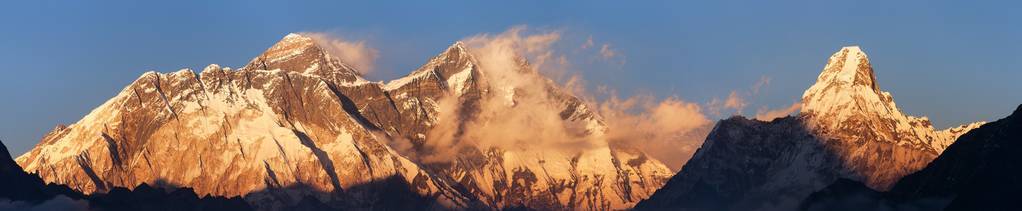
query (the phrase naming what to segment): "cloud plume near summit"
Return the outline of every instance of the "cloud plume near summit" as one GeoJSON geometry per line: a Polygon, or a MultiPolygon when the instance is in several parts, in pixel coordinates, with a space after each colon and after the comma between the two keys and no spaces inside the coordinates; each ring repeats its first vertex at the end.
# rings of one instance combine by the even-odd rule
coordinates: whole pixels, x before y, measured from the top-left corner
{"type": "Polygon", "coordinates": [[[363,40],[350,40],[331,34],[320,32],[304,32],[300,34],[313,38],[317,45],[321,47],[330,54],[335,56],[345,63],[353,66],[362,75],[367,75],[375,71],[375,62],[379,55],[379,51],[368,44],[363,40]]]}
{"type": "MultiPolygon", "coordinates": [[[[565,54],[570,49],[561,49],[557,43],[563,41],[564,34],[559,31],[536,31],[521,25],[498,34],[479,34],[462,40],[479,64],[486,92],[479,102],[470,104],[453,97],[443,98],[439,104],[438,122],[427,135],[425,147],[429,152],[412,156],[423,162],[434,163],[450,161],[467,148],[474,147],[485,151],[492,148],[511,150],[532,148],[570,157],[597,148],[611,146],[617,149],[642,151],[653,158],[665,163],[671,170],[677,171],[701,144],[713,123],[704,113],[705,109],[699,104],[686,101],[679,97],[659,99],[649,94],[640,94],[633,96],[619,96],[616,91],[602,86],[596,91],[589,90],[580,70],[576,70],[565,54]],[[598,128],[583,121],[573,121],[562,118],[563,98],[566,93],[575,96],[601,117],[598,128]],[[464,114],[473,111],[473,116],[464,114]]],[[[394,146],[398,150],[410,148],[407,146],[394,146]]]]}

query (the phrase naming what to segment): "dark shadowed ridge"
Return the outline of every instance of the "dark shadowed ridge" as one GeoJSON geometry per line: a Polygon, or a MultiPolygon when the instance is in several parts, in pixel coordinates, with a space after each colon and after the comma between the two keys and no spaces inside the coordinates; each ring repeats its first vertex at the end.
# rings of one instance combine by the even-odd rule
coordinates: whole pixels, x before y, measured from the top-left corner
{"type": "MultiPolygon", "coordinates": [[[[782,204],[796,203],[809,193],[791,190],[779,193],[763,190],[762,187],[774,181],[773,174],[777,169],[785,169],[804,165],[813,160],[838,160],[835,154],[831,153],[825,145],[813,136],[798,117],[786,117],[767,122],[735,116],[721,121],[716,124],[704,143],[696,152],[692,159],[665,185],[648,199],[642,201],[636,205],[635,210],[746,210],[761,209],[766,206],[791,206],[782,204]],[[811,159],[799,155],[800,150],[818,152],[811,159]]],[[[822,169],[841,168],[836,166],[814,166],[821,170],[810,172],[804,172],[804,177],[825,180],[833,180],[837,178],[837,173],[822,169]]],[[[813,188],[811,184],[792,184],[784,184],[790,189],[800,190],[813,188]]]]}
{"type": "Polygon", "coordinates": [[[87,202],[89,209],[106,210],[253,210],[245,201],[238,197],[227,198],[207,196],[199,197],[189,188],[173,188],[153,187],[144,183],[131,190],[121,187],[116,187],[105,193],[90,195],[84,195],[63,185],[45,184],[37,175],[24,172],[9,155],[6,147],[0,141],[0,184],[0,201],[5,200],[24,203],[27,207],[16,207],[27,209],[60,196],[69,198],[73,200],[87,202]]]}
{"type": "Polygon", "coordinates": [[[863,210],[869,208],[874,209],[911,210],[1017,210],[1018,200],[1022,193],[1022,104],[1010,116],[968,132],[951,145],[936,159],[925,168],[902,179],[890,191],[881,193],[870,190],[858,182],[844,181],[833,184],[823,190],[813,194],[802,203],[801,210],[863,210]]]}

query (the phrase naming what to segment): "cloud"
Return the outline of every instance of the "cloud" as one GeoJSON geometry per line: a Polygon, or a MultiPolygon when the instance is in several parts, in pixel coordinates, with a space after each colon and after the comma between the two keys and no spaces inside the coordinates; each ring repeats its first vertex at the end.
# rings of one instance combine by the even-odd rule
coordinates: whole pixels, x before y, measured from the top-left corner
{"type": "Polygon", "coordinates": [[[768,110],[765,106],[758,109],[754,118],[763,121],[771,121],[774,119],[787,116],[797,111],[801,108],[801,102],[796,102],[791,105],[787,107],[773,110],[768,110]]]}
{"type": "Polygon", "coordinates": [[[589,36],[587,39],[580,48],[584,50],[594,46],[594,42],[592,36],[589,36]]]}
{"type": "MultiPolygon", "coordinates": [[[[733,110],[735,115],[742,115],[745,108],[750,104],[748,99],[759,95],[760,91],[771,83],[772,79],[767,76],[762,76],[757,81],[751,85],[748,91],[744,91],[732,90],[727,97],[722,100],[720,98],[714,97],[707,105],[710,114],[718,116],[729,110],[733,110]]],[[[793,105],[789,107],[776,110],[768,110],[767,108],[763,107],[757,110],[757,116],[762,116],[763,118],[780,117],[790,114],[792,112],[783,112],[789,110],[796,111],[799,105],[793,105]]]]}
{"type": "Polygon", "coordinates": [[[611,49],[609,44],[603,44],[600,50],[600,55],[605,59],[609,59],[614,57],[617,56],[617,52],[611,49]]]}
{"type": "MultiPolygon", "coordinates": [[[[710,130],[712,123],[704,114],[702,106],[674,97],[658,100],[650,94],[621,98],[615,92],[603,87],[592,93],[586,90],[585,82],[580,75],[573,75],[561,84],[549,79],[550,75],[564,73],[572,66],[554,46],[562,38],[558,31],[533,33],[523,26],[517,26],[499,34],[483,34],[469,37],[462,40],[479,63],[482,79],[481,83],[488,91],[480,98],[446,96],[438,101],[437,122],[426,135],[423,151],[410,156],[422,163],[446,163],[474,150],[485,152],[496,147],[505,150],[536,150],[573,157],[588,150],[605,147],[636,150],[664,163],[675,172],[692,156],[710,130]],[[574,105],[566,102],[578,102],[601,117],[593,120],[562,118],[561,112],[574,105]],[[596,94],[608,96],[597,102],[596,94]],[[578,96],[579,101],[565,100],[575,98],[567,94],[578,96]]],[[[397,145],[395,149],[411,150],[411,146],[397,145]]]]}
{"type": "Polygon", "coordinates": [[[724,107],[726,108],[733,109],[737,110],[740,115],[741,112],[747,104],[747,103],[741,96],[740,97],[736,91],[732,91],[729,95],[724,102],[724,107]]]}
{"type": "Polygon", "coordinates": [[[710,107],[710,112],[715,115],[721,115],[724,111],[729,109],[735,111],[734,114],[740,115],[747,104],[746,100],[736,91],[731,91],[729,95],[723,100],[715,97],[708,103],[708,107],[710,107]]]}
{"type": "Polygon", "coordinates": [[[353,40],[347,40],[337,36],[325,33],[317,32],[304,32],[303,35],[311,37],[316,43],[330,54],[338,58],[343,62],[355,68],[360,74],[365,75],[372,73],[375,69],[375,62],[378,57],[378,50],[369,46],[365,41],[361,40],[351,41],[353,40]]]}
{"type": "Polygon", "coordinates": [[[549,92],[557,85],[542,74],[562,74],[568,65],[566,58],[557,54],[551,46],[560,39],[560,33],[555,31],[532,34],[526,34],[527,27],[517,26],[499,34],[481,34],[462,40],[479,63],[484,79],[483,85],[490,91],[486,96],[477,99],[473,98],[446,97],[439,100],[437,123],[427,134],[426,148],[432,152],[419,154],[419,160],[426,163],[449,162],[467,150],[477,149],[484,151],[494,148],[507,150],[526,149],[539,149],[561,154],[572,155],[594,147],[606,146],[606,143],[587,137],[585,124],[561,119],[560,112],[564,106],[564,97],[549,92]]]}
{"type": "Polygon", "coordinates": [[[766,76],[761,76],[761,78],[753,85],[751,89],[753,94],[758,94],[761,88],[765,86],[770,84],[771,80],[771,78],[766,76]]]}
{"type": "Polygon", "coordinates": [[[684,101],[676,97],[670,97],[658,102],[651,95],[639,95],[623,100],[611,95],[610,99],[600,104],[598,113],[606,119],[610,144],[621,147],[633,147],[662,162],[674,171],[679,170],[702,144],[713,123],[702,113],[702,108],[697,104],[684,101]]]}
{"type": "MultiPolygon", "coordinates": [[[[604,44],[599,44],[600,47],[594,51],[599,60],[607,62],[615,63],[621,65],[625,64],[626,62],[625,56],[617,50],[613,49],[611,44],[607,43],[602,43],[604,44]]],[[[598,45],[590,34],[586,39],[580,47],[579,50],[587,50],[598,45]]]]}
{"type": "Polygon", "coordinates": [[[610,44],[603,44],[599,51],[602,58],[606,60],[616,61],[619,65],[624,65],[627,61],[623,55],[619,52],[615,50],[611,49],[610,44]]]}

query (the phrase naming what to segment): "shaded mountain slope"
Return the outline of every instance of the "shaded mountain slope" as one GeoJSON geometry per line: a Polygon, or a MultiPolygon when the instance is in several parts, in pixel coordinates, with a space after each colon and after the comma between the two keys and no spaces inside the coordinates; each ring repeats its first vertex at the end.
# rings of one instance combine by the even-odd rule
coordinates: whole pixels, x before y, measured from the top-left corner
{"type": "Polygon", "coordinates": [[[861,183],[849,181],[832,184],[822,191],[815,193],[803,202],[802,208],[806,210],[855,210],[862,207],[876,207],[900,210],[1008,210],[1018,209],[1017,197],[1022,194],[1022,177],[1019,176],[1022,171],[1022,134],[1022,104],[1011,115],[968,132],[948,147],[946,151],[926,167],[919,171],[904,177],[889,192],[880,192],[864,189],[861,183]]]}

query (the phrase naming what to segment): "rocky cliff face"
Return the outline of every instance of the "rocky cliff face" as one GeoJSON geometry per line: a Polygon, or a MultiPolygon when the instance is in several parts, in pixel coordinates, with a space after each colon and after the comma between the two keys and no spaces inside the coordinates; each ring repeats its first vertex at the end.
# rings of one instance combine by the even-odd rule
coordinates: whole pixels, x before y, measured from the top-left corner
{"type": "MultiPolygon", "coordinates": [[[[397,204],[418,208],[502,208],[506,207],[553,208],[627,208],[662,185],[671,173],[664,165],[634,150],[603,147],[576,154],[550,154],[540,149],[475,148],[455,159],[440,163],[423,162],[408,153],[434,153],[427,147],[429,131],[437,127],[442,99],[456,98],[466,108],[483,99],[514,96],[515,92],[490,86],[482,68],[463,44],[457,43],[407,76],[387,83],[366,81],[352,68],[320,48],[312,38],[292,33],[237,71],[211,64],[199,73],[187,69],[171,73],[147,72],[74,125],[56,127],[32,150],[16,159],[28,172],[37,172],[45,181],[63,184],[85,192],[105,192],[115,187],[134,187],[142,183],[160,182],[194,189],[199,195],[242,196],[258,208],[275,209],[318,201],[331,208],[377,208],[397,204]],[[394,149],[393,144],[409,144],[408,148],[394,149]]],[[[549,97],[561,103],[559,118],[589,126],[593,134],[603,130],[600,118],[581,102],[551,84],[549,97]]],[[[474,115],[472,109],[463,109],[466,118],[474,115]]]]}
{"type": "Polygon", "coordinates": [[[864,183],[874,189],[885,190],[902,177],[920,169],[936,157],[958,136],[983,124],[975,123],[940,131],[935,131],[927,119],[907,116],[899,111],[889,93],[880,90],[867,56],[857,47],[844,47],[832,56],[815,84],[803,94],[802,110],[798,116],[779,119],[771,122],[756,121],[738,117],[720,121],[694,156],[671,181],[649,199],[639,204],[638,209],[684,208],[694,210],[789,210],[795,208],[803,198],[840,178],[847,178],[864,183]]]}

